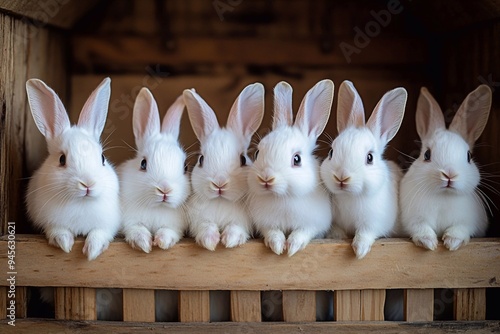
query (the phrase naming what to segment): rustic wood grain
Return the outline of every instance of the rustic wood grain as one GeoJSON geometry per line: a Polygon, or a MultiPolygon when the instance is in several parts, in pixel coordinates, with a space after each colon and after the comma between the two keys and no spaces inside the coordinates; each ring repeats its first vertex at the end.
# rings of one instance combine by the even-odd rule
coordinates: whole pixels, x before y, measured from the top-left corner
{"type": "Polygon", "coordinates": [[[54,293],[55,311],[55,318],[59,320],[97,320],[96,305],[96,291],[92,288],[68,288],[64,287],[62,288],[56,288],[54,293]]]}
{"type": "Polygon", "coordinates": [[[361,309],[360,314],[361,320],[376,321],[380,321],[384,320],[384,305],[385,301],[386,291],[382,289],[377,289],[375,290],[362,290],[360,296],[361,309]]]}
{"type": "Polygon", "coordinates": [[[316,320],[316,291],[306,291],[295,290],[291,291],[283,291],[283,317],[285,322],[312,322],[316,320]]]}
{"type": "Polygon", "coordinates": [[[155,291],[150,289],[123,289],[123,321],[148,322],[155,322],[155,291]]]}
{"type": "Polygon", "coordinates": [[[179,320],[182,322],[210,322],[210,304],[209,291],[179,291],[179,320]]]}
{"type": "Polygon", "coordinates": [[[468,321],[477,320],[485,320],[486,316],[486,289],[482,288],[478,289],[456,289],[454,292],[454,305],[455,319],[460,321],[464,320],[468,321]]]}
{"type": "Polygon", "coordinates": [[[261,322],[261,302],[260,291],[231,291],[230,295],[231,305],[231,321],[240,322],[261,322]]]}
{"type": "Polygon", "coordinates": [[[357,321],[361,320],[361,290],[334,290],[334,319],[337,321],[357,321]]]}
{"type": "Polygon", "coordinates": [[[7,295],[8,288],[6,287],[0,287],[0,319],[5,319],[8,313],[6,309],[9,305],[7,304],[8,300],[7,295]]]}
{"type": "Polygon", "coordinates": [[[406,321],[410,322],[423,321],[432,321],[434,312],[434,289],[406,289],[404,297],[404,309],[405,317],[406,321]]]}
{"type": "MultiPolygon", "coordinates": [[[[122,240],[111,243],[110,248],[95,260],[89,262],[81,252],[85,240],[78,238],[75,242],[72,252],[67,254],[57,248],[48,245],[44,237],[31,235],[18,235],[16,247],[17,271],[17,283],[21,286],[113,287],[119,288],[205,290],[298,290],[426,288],[442,287],[447,288],[469,288],[500,287],[500,239],[474,239],[466,246],[454,252],[448,251],[441,243],[434,253],[417,247],[409,240],[397,239],[381,239],[375,242],[372,251],[366,258],[360,261],[355,258],[348,241],[314,240],[303,250],[292,257],[278,256],[264,246],[262,240],[252,240],[241,247],[232,249],[218,248],[216,252],[210,252],[198,246],[190,239],[183,240],[166,252],[156,249],[148,254],[136,251],[122,240]],[[108,275],[94,275],[97,271],[108,275]],[[308,268],[298,272],[296,268],[308,268]],[[382,266],[390,269],[378,270],[382,266]],[[255,268],[266,268],[265,272],[255,268]],[[349,270],[338,270],[338,268],[349,268],[349,270]]],[[[6,272],[6,237],[0,237],[0,272],[6,272]]],[[[7,281],[0,281],[0,286],[7,285],[7,281]]]]}
{"type": "Polygon", "coordinates": [[[15,296],[16,314],[16,318],[25,318],[27,317],[28,307],[28,291],[27,287],[20,286],[16,286],[15,296]]]}

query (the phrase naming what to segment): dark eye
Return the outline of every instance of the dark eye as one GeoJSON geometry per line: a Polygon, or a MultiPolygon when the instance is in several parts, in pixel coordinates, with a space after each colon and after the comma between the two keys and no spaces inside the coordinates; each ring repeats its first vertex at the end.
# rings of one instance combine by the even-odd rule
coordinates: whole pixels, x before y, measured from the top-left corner
{"type": "Polygon", "coordinates": [[[330,149],[328,155],[328,157],[331,161],[333,154],[333,149],[330,149]]]}
{"type": "Polygon", "coordinates": [[[66,158],[65,154],[63,154],[60,156],[59,163],[60,161],[60,166],[65,166],[66,164],[66,158]]]}
{"type": "Polygon", "coordinates": [[[102,164],[104,167],[105,163],[105,158],[103,154],[101,156],[102,160],[102,164]]]}
{"type": "Polygon", "coordinates": [[[373,163],[373,157],[372,153],[368,153],[366,159],[366,163],[370,165],[374,164],[373,163]]]}
{"type": "Polygon", "coordinates": [[[259,152],[259,150],[256,150],[254,154],[254,160],[256,160],[258,156],[259,152]]]}
{"type": "Polygon", "coordinates": [[[429,149],[427,149],[424,154],[424,161],[430,161],[431,159],[431,150],[429,149]]]}
{"type": "Polygon", "coordinates": [[[293,158],[293,166],[299,167],[300,165],[301,167],[301,156],[299,154],[295,154],[293,158]]]}
{"type": "Polygon", "coordinates": [[[470,163],[472,159],[472,155],[470,151],[467,152],[467,157],[468,163],[470,163]]]}
{"type": "Polygon", "coordinates": [[[140,168],[142,169],[140,170],[146,171],[147,167],[147,160],[144,158],[141,162],[140,168]]]}
{"type": "Polygon", "coordinates": [[[204,157],[205,156],[201,155],[199,157],[198,164],[199,162],[199,167],[203,167],[204,157]]]}
{"type": "Polygon", "coordinates": [[[246,166],[246,158],[242,153],[240,156],[240,160],[241,166],[246,166]]]}

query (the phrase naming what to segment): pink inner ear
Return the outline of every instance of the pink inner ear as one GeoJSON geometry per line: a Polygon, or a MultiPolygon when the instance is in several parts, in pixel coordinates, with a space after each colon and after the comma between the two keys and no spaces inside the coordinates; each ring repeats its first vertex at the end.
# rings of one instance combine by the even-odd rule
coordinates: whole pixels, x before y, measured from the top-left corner
{"type": "Polygon", "coordinates": [[[134,104],[133,115],[133,129],[136,140],[141,140],[160,132],[160,123],[158,107],[151,93],[147,88],[143,88],[139,93],[134,104]]]}
{"type": "Polygon", "coordinates": [[[337,113],[337,128],[340,133],[349,126],[353,126],[359,128],[365,126],[365,116],[363,103],[357,91],[352,83],[348,81],[344,81],[340,86],[339,91],[337,113]]]}
{"type": "Polygon", "coordinates": [[[186,105],[188,111],[188,115],[192,126],[196,136],[201,142],[208,134],[212,133],[216,129],[220,127],[215,114],[211,107],[193,90],[185,90],[183,94],[186,105]]]}
{"type": "Polygon", "coordinates": [[[293,90],[291,86],[286,82],[282,81],[277,84],[274,89],[274,106],[273,123],[272,128],[275,129],[280,126],[293,126],[293,119],[292,98],[293,90]]]}
{"type": "Polygon", "coordinates": [[[109,78],[105,78],[95,90],[90,95],[81,111],[78,122],[78,126],[86,129],[93,134],[98,139],[103,131],[107,115],[110,96],[111,92],[110,85],[111,80],[109,78]]]}

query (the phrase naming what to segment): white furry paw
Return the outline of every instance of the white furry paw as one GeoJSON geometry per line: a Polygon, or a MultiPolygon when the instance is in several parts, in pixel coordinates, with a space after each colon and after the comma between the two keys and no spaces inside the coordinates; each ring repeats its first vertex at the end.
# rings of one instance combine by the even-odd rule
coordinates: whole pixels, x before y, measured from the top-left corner
{"type": "Polygon", "coordinates": [[[145,229],[143,230],[137,230],[127,233],[126,234],[126,241],[130,244],[132,248],[137,249],[139,249],[147,253],[151,252],[153,243],[152,242],[152,237],[150,233],[150,232],[145,229]]]}
{"type": "Polygon", "coordinates": [[[61,248],[64,252],[69,253],[71,250],[73,246],[74,242],[74,238],[73,234],[69,231],[58,231],[60,232],[51,233],[48,237],[50,246],[51,245],[61,248]]]}
{"type": "Polygon", "coordinates": [[[286,247],[288,250],[288,256],[290,257],[300,250],[304,249],[310,241],[310,237],[306,234],[298,231],[295,231],[290,234],[286,243],[286,247]]]}
{"type": "Polygon", "coordinates": [[[286,239],[284,233],[280,231],[276,230],[275,231],[271,231],[266,234],[264,238],[265,245],[271,249],[272,251],[278,255],[280,255],[285,251],[286,247],[286,239]]]}
{"type": "Polygon", "coordinates": [[[437,248],[438,242],[437,238],[434,236],[425,235],[423,236],[412,236],[412,239],[415,245],[425,248],[429,250],[434,250],[437,248]]]}
{"type": "Polygon", "coordinates": [[[159,229],[155,234],[155,237],[153,241],[153,246],[157,246],[162,249],[166,249],[170,248],[177,243],[180,239],[180,237],[178,233],[170,229],[165,228],[161,228],[163,229],[159,229]]]}
{"type": "Polygon", "coordinates": [[[454,251],[467,244],[468,240],[465,240],[461,238],[455,237],[445,234],[442,239],[444,239],[443,240],[445,247],[451,251],[454,251]]]}
{"type": "Polygon", "coordinates": [[[239,246],[243,244],[248,240],[249,236],[247,232],[242,228],[233,224],[226,226],[221,236],[221,243],[227,248],[231,248],[239,246]]]}
{"type": "Polygon", "coordinates": [[[100,255],[107,249],[109,245],[109,241],[107,236],[99,235],[99,232],[94,232],[96,233],[90,232],[85,241],[85,244],[83,248],[83,254],[87,255],[88,260],[91,261],[95,259],[100,255]]]}
{"type": "Polygon", "coordinates": [[[215,228],[209,228],[204,231],[200,233],[196,236],[196,242],[202,246],[203,247],[211,251],[214,251],[216,247],[220,240],[220,234],[218,230],[214,227],[215,228]]]}
{"type": "Polygon", "coordinates": [[[371,241],[355,237],[352,243],[352,247],[356,255],[357,260],[358,259],[362,259],[363,258],[370,252],[373,241],[371,241]]]}

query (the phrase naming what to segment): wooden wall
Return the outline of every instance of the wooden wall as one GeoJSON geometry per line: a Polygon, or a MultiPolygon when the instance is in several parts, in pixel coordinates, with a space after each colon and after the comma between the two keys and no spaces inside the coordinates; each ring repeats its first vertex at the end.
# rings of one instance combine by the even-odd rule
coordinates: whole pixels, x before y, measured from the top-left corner
{"type": "Polygon", "coordinates": [[[4,233],[7,221],[16,221],[16,232],[21,233],[29,230],[29,225],[23,214],[24,210],[23,197],[28,178],[46,156],[46,146],[43,137],[39,132],[34,123],[27,103],[25,85],[27,79],[34,77],[40,78],[56,90],[65,102],[67,89],[66,52],[64,48],[65,38],[62,33],[40,25],[35,26],[28,20],[18,19],[0,11],[0,158],[0,213],[1,233],[4,233]]]}

